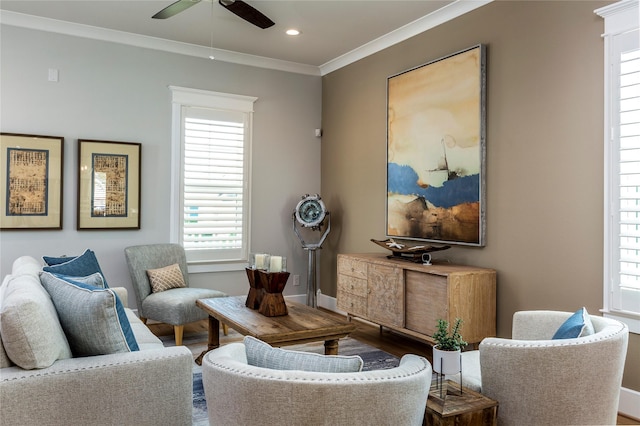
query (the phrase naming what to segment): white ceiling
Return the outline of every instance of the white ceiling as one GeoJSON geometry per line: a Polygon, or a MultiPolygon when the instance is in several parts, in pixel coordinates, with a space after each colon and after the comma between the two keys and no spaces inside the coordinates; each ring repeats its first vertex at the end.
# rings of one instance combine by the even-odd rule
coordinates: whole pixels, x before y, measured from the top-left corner
{"type": "Polygon", "coordinates": [[[339,62],[359,51],[352,61],[423,31],[440,23],[487,3],[487,0],[472,1],[400,0],[299,0],[295,1],[245,0],[251,5],[273,20],[275,25],[267,29],[259,29],[228,11],[215,0],[205,0],[166,20],[152,19],[153,15],[175,0],[0,0],[1,23],[123,42],[151,47],[171,43],[169,50],[200,56],[212,54],[217,59],[248,63],[268,58],[281,64],[273,68],[283,68],[283,61],[290,67],[302,70],[320,70],[324,67],[330,71],[341,66],[339,62]],[[298,37],[287,36],[284,31],[294,27],[302,32],[298,37]]]}

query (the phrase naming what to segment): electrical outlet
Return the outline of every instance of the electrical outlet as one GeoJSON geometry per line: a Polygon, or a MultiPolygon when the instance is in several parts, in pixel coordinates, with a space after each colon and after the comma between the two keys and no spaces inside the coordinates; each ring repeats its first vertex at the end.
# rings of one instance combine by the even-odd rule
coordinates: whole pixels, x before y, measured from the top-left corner
{"type": "Polygon", "coordinates": [[[300,284],[300,276],[296,274],[296,275],[293,276],[293,286],[299,286],[300,284]]]}
{"type": "Polygon", "coordinates": [[[53,82],[58,82],[59,80],[59,71],[60,70],[51,68],[49,69],[48,70],[48,81],[53,82]]]}

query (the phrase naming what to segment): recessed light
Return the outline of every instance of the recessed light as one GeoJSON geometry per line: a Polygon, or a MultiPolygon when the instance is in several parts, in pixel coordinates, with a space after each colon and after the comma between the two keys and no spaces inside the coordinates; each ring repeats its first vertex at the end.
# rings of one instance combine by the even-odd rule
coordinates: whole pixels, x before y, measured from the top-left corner
{"type": "Polygon", "coordinates": [[[292,36],[296,36],[300,34],[300,31],[295,29],[288,29],[286,32],[286,34],[292,36]]]}

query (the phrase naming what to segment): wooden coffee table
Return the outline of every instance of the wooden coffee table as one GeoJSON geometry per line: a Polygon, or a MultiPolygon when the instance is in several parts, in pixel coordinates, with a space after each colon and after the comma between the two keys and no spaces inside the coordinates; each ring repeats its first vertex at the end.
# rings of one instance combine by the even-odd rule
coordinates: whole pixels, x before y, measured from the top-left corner
{"type": "Polygon", "coordinates": [[[235,296],[204,299],[197,300],[196,305],[207,312],[209,316],[208,348],[195,361],[200,365],[205,353],[220,346],[219,339],[220,321],[244,335],[250,335],[277,347],[317,341],[324,341],[325,355],[338,355],[338,340],[347,336],[357,328],[355,324],[338,318],[333,315],[297,302],[287,301],[288,314],[283,316],[267,317],[252,309],[245,307],[246,296],[235,296]]]}

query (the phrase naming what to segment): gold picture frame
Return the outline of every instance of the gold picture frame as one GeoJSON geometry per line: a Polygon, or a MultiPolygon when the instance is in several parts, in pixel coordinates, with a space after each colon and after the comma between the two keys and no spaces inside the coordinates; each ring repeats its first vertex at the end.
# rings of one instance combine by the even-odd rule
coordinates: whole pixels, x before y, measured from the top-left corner
{"type": "Polygon", "coordinates": [[[78,191],[77,230],[89,230],[140,229],[141,159],[141,143],[117,142],[82,139],[78,141],[78,191]]]}
{"type": "Polygon", "coordinates": [[[0,230],[62,230],[63,204],[63,151],[64,137],[8,133],[0,133],[0,173],[2,177],[0,192],[0,230]]]}

